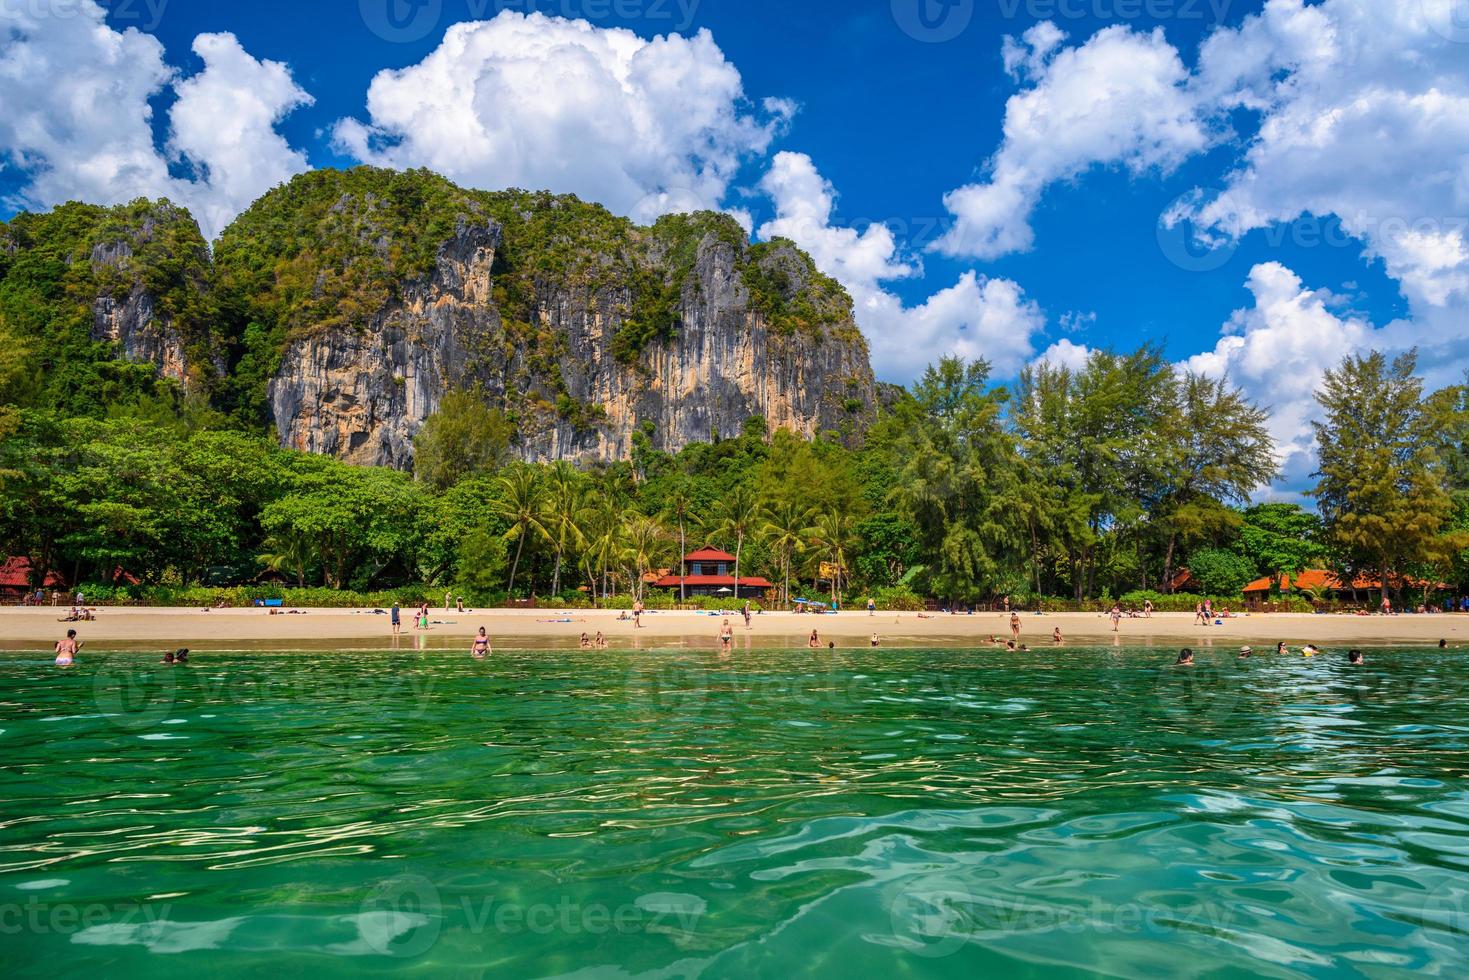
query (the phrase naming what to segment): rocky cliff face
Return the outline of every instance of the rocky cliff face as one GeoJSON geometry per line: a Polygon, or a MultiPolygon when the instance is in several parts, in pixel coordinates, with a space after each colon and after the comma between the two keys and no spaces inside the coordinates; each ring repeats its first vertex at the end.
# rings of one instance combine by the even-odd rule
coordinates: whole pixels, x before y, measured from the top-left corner
{"type": "MultiPolygon", "coordinates": [[[[635,431],[647,431],[654,446],[671,451],[691,442],[734,436],[752,415],[809,436],[821,431],[858,433],[874,413],[875,391],[865,343],[851,320],[850,302],[835,284],[816,273],[808,258],[786,242],[754,247],[716,222],[705,230],[681,228],[682,239],[644,229],[614,230],[608,252],[595,254],[579,239],[558,249],[576,256],[563,272],[527,261],[526,226],[512,226],[469,207],[438,247],[429,274],[398,283],[363,320],[295,330],[286,341],[268,390],[270,411],[282,444],[363,464],[411,467],[413,437],[449,390],[472,390],[509,413],[518,426],[517,452],[526,460],[613,460],[627,457],[635,431]]],[[[376,230],[365,234],[358,222],[354,234],[385,256],[398,246],[376,230]]],[[[336,214],[362,211],[338,201],[336,214]]]]}
{"type": "MultiPolygon", "coordinates": [[[[189,374],[182,336],[169,319],[157,316],[155,298],[140,281],[133,281],[122,300],[112,295],[100,295],[93,300],[91,339],[115,344],[118,358],[129,361],[154,364],[161,375],[185,385],[189,374]]],[[[94,276],[126,269],[135,257],[131,245],[123,239],[96,244],[90,258],[94,276]]]]}

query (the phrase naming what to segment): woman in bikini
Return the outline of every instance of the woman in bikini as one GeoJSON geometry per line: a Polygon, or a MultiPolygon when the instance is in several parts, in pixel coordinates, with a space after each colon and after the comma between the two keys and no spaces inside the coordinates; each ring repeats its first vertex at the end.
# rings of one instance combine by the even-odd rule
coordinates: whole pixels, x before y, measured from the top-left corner
{"type": "Polygon", "coordinates": [[[56,659],[54,664],[58,666],[69,666],[73,664],[75,656],[79,651],[82,644],[76,640],[76,633],[75,629],[69,629],[65,637],[57,642],[55,646],[56,659]]]}
{"type": "Polygon", "coordinates": [[[580,637],[580,648],[584,650],[586,649],[590,649],[592,645],[591,641],[587,633],[583,632],[580,637]]]}
{"type": "Polygon", "coordinates": [[[728,618],[723,620],[719,636],[722,650],[726,652],[731,651],[733,631],[728,618]]]}
{"type": "Polygon", "coordinates": [[[486,631],[486,627],[480,627],[477,635],[474,639],[471,651],[472,656],[476,659],[484,659],[491,651],[491,646],[486,631]]]}
{"type": "Polygon", "coordinates": [[[814,649],[819,648],[820,644],[818,631],[814,629],[811,632],[808,642],[808,647],[814,649]]]}

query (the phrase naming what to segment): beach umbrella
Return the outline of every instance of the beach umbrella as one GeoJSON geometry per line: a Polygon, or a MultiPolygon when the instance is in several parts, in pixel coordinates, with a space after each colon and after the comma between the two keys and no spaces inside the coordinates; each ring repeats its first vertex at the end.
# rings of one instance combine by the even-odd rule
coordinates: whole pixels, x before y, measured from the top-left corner
{"type": "Polygon", "coordinates": [[[727,587],[722,587],[715,591],[718,593],[729,593],[733,590],[727,587]]]}

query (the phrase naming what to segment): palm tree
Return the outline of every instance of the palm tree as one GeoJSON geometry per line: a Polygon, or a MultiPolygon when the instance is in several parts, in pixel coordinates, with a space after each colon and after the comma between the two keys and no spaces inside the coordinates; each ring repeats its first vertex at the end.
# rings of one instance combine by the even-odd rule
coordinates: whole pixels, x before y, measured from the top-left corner
{"type": "Polygon", "coordinates": [[[309,541],[301,534],[277,533],[270,536],[262,543],[266,551],[258,556],[258,560],[271,570],[280,573],[290,572],[294,573],[298,587],[304,587],[306,568],[311,559],[311,549],[309,541]]]}
{"type": "Polygon", "coordinates": [[[635,568],[633,579],[634,595],[641,599],[644,572],[653,567],[666,548],[667,540],[667,531],[657,519],[636,514],[626,522],[625,537],[628,555],[632,558],[635,568]]]}
{"type": "Polygon", "coordinates": [[[598,493],[588,507],[583,528],[586,540],[583,563],[595,592],[602,596],[607,594],[608,570],[621,546],[622,524],[622,512],[613,498],[605,493],[598,493]]]}
{"type": "MultiPolygon", "coordinates": [[[[686,540],[686,526],[692,519],[696,503],[690,482],[686,479],[679,479],[667,496],[665,512],[676,521],[678,528],[680,558],[687,553],[686,540]]],[[[680,603],[686,600],[684,576],[680,573],[680,603]]]]}
{"type": "Polygon", "coordinates": [[[747,485],[739,484],[719,504],[714,515],[715,519],[711,530],[711,534],[733,536],[736,541],[734,578],[736,585],[735,593],[738,597],[740,561],[744,538],[756,530],[759,508],[756,498],[747,485]]]}
{"type": "Polygon", "coordinates": [[[791,567],[795,554],[804,547],[806,528],[815,516],[814,508],[803,506],[793,501],[783,500],[767,506],[763,511],[763,522],[759,531],[780,558],[783,575],[783,591],[785,604],[789,607],[791,567]]]}
{"type": "Polygon", "coordinates": [[[492,505],[494,512],[511,525],[505,536],[506,540],[517,540],[517,546],[510,572],[508,592],[513,594],[514,584],[526,537],[532,533],[546,534],[546,530],[541,520],[545,493],[536,468],[524,464],[513,467],[497,479],[503,491],[492,505]]]}
{"type": "Polygon", "coordinates": [[[850,518],[841,510],[833,509],[819,513],[813,525],[803,531],[812,547],[834,566],[831,577],[832,600],[834,605],[838,604],[840,580],[846,565],[846,551],[853,544],[855,536],[850,518]]]}
{"type": "Polygon", "coordinates": [[[546,481],[546,493],[543,505],[540,532],[555,551],[552,594],[560,594],[560,576],[566,551],[585,542],[583,527],[587,510],[586,495],[576,471],[566,461],[558,461],[550,468],[546,481]]]}

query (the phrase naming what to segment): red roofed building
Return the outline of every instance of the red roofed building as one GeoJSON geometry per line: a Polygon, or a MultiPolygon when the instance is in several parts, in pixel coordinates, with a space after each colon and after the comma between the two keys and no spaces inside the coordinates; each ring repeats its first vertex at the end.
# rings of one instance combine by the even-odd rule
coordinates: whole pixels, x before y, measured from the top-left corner
{"type": "MultiPolygon", "coordinates": [[[[9,557],[0,565],[0,595],[20,596],[37,587],[31,584],[32,566],[30,560],[25,556],[9,557]]],[[[48,572],[44,582],[39,585],[47,590],[64,587],[65,583],[55,572],[48,572]]]]}
{"type": "Polygon", "coordinates": [[[684,594],[704,596],[721,595],[737,595],[743,598],[757,598],[774,585],[762,577],[739,576],[738,583],[732,573],[736,559],[734,555],[717,549],[705,547],[684,556],[681,574],[664,575],[652,583],[655,587],[678,589],[682,586],[684,594]]]}
{"type": "MultiPolygon", "coordinates": [[[[1312,592],[1322,596],[1336,597],[1354,590],[1358,592],[1381,592],[1381,578],[1359,574],[1351,585],[1346,584],[1334,573],[1324,570],[1305,570],[1294,576],[1282,576],[1279,587],[1283,593],[1293,589],[1312,592]]],[[[1243,587],[1242,592],[1247,599],[1259,600],[1267,598],[1275,583],[1274,578],[1266,576],[1256,580],[1243,587]]],[[[1403,587],[1447,589],[1448,585],[1441,583],[1431,583],[1424,580],[1394,575],[1390,580],[1391,587],[1398,589],[1403,587]]]]}

